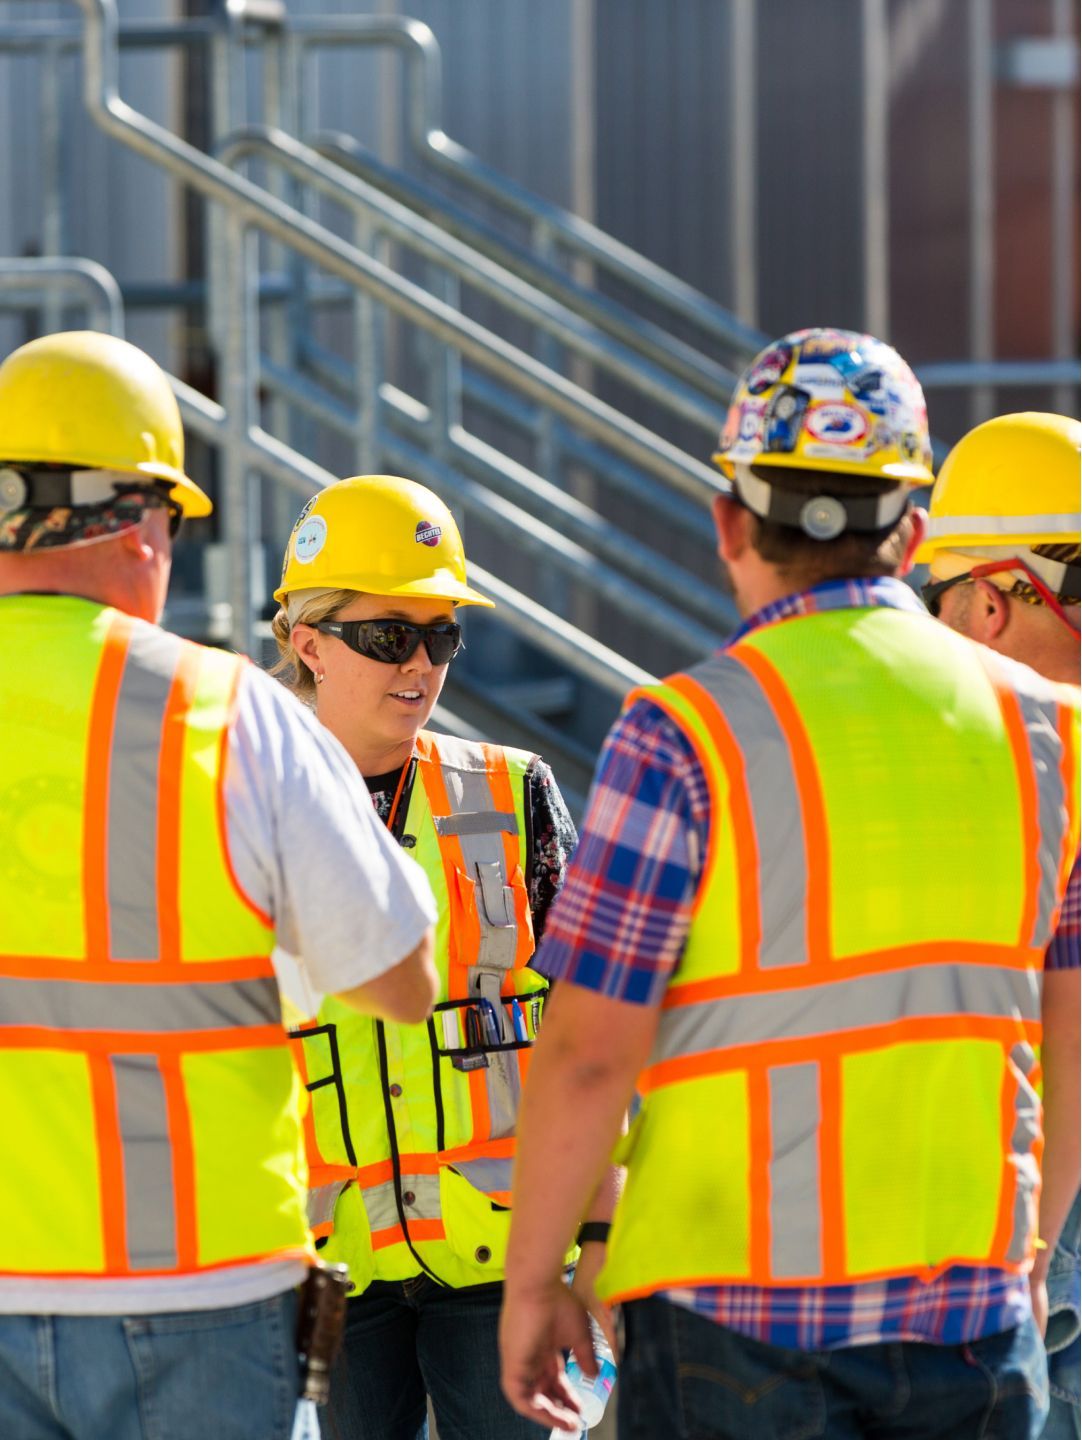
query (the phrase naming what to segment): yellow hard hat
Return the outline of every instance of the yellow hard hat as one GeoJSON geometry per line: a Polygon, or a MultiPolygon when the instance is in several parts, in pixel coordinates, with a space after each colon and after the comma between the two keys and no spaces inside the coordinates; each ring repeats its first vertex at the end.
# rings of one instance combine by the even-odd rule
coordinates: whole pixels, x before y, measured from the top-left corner
{"type": "Polygon", "coordinates": [[[1082,526],[1079,498],[1082,423],[1053,413],[1023,412],[996,417],[974,428],[955,445],[944,462],[930,498],[928,533],[915,559],[928,564],[938,552],[946,550],[1079,543],[1082,526]]]}
{"type": "Polygon", "coordinates": [[[818,328],[792,332],[764,349],[751,363],[737,383],[713,461],[732,479],[736,464],[825,471],[925,485],[933,482],[932,455],[923,390],[909,366],[893,348],[869,335],[845,330],[818,328]]]}
{"type": "Polygon", "coordinates": [[[291,592],[310,589],[346,589],[384,596],[447,599],[459,604],[490,606],[494,603],[466,584],[466,561],[461,537],[451,511],[431,490],[406,478],[379,475],[348,478],[326,487],[306,504],[295,524],[285,554],[281,584],[273,597],[281,604],[291,592]]]}
{"type": "Polygon", "coordinates": [[[109,335],[86,331],[55,333],[27,343],[10,354],[0,367],[0,466],[67,466],[73,469],[96,469],[136,475],[171,486],[171,495],[186,517],[206,516],[213,509],[209,497],[184,472],[184,441],[179,409],[164,373],[148,355],[128,342],[109,335]]]}

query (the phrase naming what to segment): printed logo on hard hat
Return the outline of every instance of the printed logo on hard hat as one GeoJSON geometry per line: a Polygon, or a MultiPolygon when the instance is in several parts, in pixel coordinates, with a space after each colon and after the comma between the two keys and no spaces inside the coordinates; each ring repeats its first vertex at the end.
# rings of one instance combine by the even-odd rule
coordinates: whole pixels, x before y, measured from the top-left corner
{"type": "Polygon", "coordinates": [[[834,329],[799,332],[791,337],[799,346],[798,363],[802,364],[814,360],[837,363],[837,358],[850,353],[857,353],[852,351],[853,333],[834,329]]]}
{"type": "Polygon", "coordinates": [[[438,545],[442,536],[442,530],[440,526],[427,521],[418,521],[415,532],[415,542],[431,548],[438,545]]]}
{"type": "Polygon", "coordinates": [[[838,369],[831,363],[805,363],[798,361],[792,379],[793,386],[808,392],[813,398],[840,401],[845,397],[846,383],[838,369]]]}
{"type": "Polygon", "coordinates": [[[751,395],[759,395],[780,382],[781,378],[792,361],[792,350],[789,345],[782,343],[771,348],[759,357],[748,372],[744,386],[751,395]]]}
{"type": "Polygon", "coordinates": [[[767,406],[762,447],[765,451],[787,453],[794,451],[801,432],[804,417],[810,399],[806,392],[790,387],[783,387],[773,396],[767,406]]]}
{"type": "Polygon", "coordinates": [[[738,404],[732,406],[719,442],[719,449],[735,460],[752,459],[762,451],[764,422],[769,404],[763,400],[745,398],[738,404]]]}
{"type": "Polygon", "coordinates": [[[821,403],[813,406],[808,415],[806,424],[808,433],[821,442],[846,447],[862,444],[868,433],[868,422],[859,408],[845,404],[821,403]]]}
{"type": "Polygon", "coordinates": [[[323,549],[326,542],[328,530],[327,523],[321,515],[311,515],[295,529],[293,543],[294,556],[299,564],[307,564],[315,559],[323,549]]]}

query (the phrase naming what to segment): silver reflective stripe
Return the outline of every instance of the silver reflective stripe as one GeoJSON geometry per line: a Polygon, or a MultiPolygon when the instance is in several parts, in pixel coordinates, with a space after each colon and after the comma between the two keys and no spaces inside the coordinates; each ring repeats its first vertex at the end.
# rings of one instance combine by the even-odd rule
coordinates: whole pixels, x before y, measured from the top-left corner
{"type": "Polygon", "coordinates": [[[274,977],[242,981],[124,984],[1,977],[0,982],[0,1031],[4,1025],[35,1025],[57,1030],[97,1030],[127,1033],[200,1031],[280,1023],[280,1004],[274,977]]]}
{"type": "Polygon", "coordinates": [[[1047,533],[1062,534],[1076,538],[1082,525],[1082,512],[1023,515],[956,515],[930,518],[927,525],[927,539],[934,539],[944,535],[1011,535],[1034,536],[1047,533]]]}
{"type": "Polygon", "coordinates": [[[164,1085],[156,1056],[122,1055],[110,1057],[116,1086],[119,1131],[122,1145],[127,1254],[132,1270],[173,1269],[177,1263],[172,1156],[164,1085]]]}
{"type": "Polygon", "coordinates": [[[489,1064],[485,1072],[490,1124],[489,1139],[505,1138],[514,1134],[521,1097],[521,1080],[516,1050],[489,1052],[489,1064]]]}
{"type": "Polygon", "coordinates": [[[385,1229],[398,1223],[399,1217],[393,1181],[386,1181],[379,1184],[363,1188],[362,1194],[370,1229],[374,1232],[385,1229]]]}
{"type": "Polygon", "coordinates": [[[513,1162],[510,1158],[493,1158],[483,1157],[466,1161],[457,1161],[452,1168],[462,1175],[476,1189],[487,1194],[502,1193],[511,1191],[513,1162]]]}
{"type": "Polygon", "coordinates": [[[733,657],[713,657],[691,673],[717,702],[744,757],[752,815],[757,841],[758,886],[762,931],[759,964],[764,969],[807,964],[806,911],[807,875],[803,818],[789,747],[772,708],[754,675],[733,657]]]}
{"type": "Polygon", "coordinates": [[[1068,821],[1060,762],[1063,746],[1057,728],[1057,707],[1053,701],[1040,699],[1019,689],[1017,694],[1021,709],[1036,782],[1038,812],[1040,877],[1037,906],[1032,935],[1023,939],[1031,946],[1043,948],[1051,941],[1053,918],[1059,896],[1059,866],[1065,829],[1068,821]]]}
{"type": "Polygon", "coordinates": [[[730,996],[721,1002],[713,1000],[663,1011],[653,1061],[764,1042],[823,1035],[911,1018],[974,1015],[1037,1021],[1040,1017],[1041,975],[1037,972],[988,964],[915,964],[890,972],[825,982],[775,993],[730,996]]]}
{"type": "MultiPolygon", "coordinates": [[[[458,833],[467,873],[475,882],[480,933],[480,943],[477,966],[482,969],[504,971],[513,968],[517,950],[517,928],[515,922],[513,893],[507,884],[506,861],[502,836],[505,813],[495,811],[483,753],[478,746],[459,739],[441,736],[436,740],[440,766],[451,809],[452,823],[462,817],[470,817],[467,828],[458,833]],[[493,823],[481,830],[474,816],[492,816],[493,823]]],[[[517,820],[511,828],[517,831],[517,820]]]]}
{"type": "Polygon", "coordinates": [[[821,1118],[818,1065],[812,1063],[770,1067],[768,1073],[771,1149],[770,1174],[770,1252],[772,1277],[780,1280],[816,1276],[822,1274],[822,1246],[819,1187],[819,1126],[821,1118]]]}
{"type": "Polygon", "coordinates": [[[1011,1146],[1016,1172],[1012,1232],[1006,1259],[1018,1264],[1025,1259],[1030,1238],[1036,1231],[1036,1211],[1040,1172],[1032,1148],[1041,1131],[1040,1101],[1029,1078],[1036,1063],[1034,1052],[1028,1044],[1020,1043],[1012,1048],[1011,1059],[1018,1072],[1014,1103],[1015,1121],[1011,1139],[1011,1146]]]}
{"type": "Polygon", "coordinates": [[[517,817],[512,813],[489,810],[435,818],[435,825],[439,835],[471,835],[495,833],[517,833],[517,817]]]}
{"type": "Polygon", "coordinates": [[[310,1188],[307,1197],[307,1214],[309,1226],[314,1229],[332,1222],[338,1199],[350,1182],[346,1180],[337,1180],[327,1184],[310,1188]]]}
{"type": "MultiPolygon", "coordinates": [[[[403,1211],[407,1220],[440,1219],[439,1176],[402,1174],[401,1189],[403,1197],[403,1211]],[[407,1193],[415,1197],[409,1203],[404,1199],[407,1193]]],[[[371,1232],[376,1232],[397,1225],[400,1220],[393,1179],[363,1189],[362,1194],[371,1232]]]]}
{"type": "Polygon", "coordinates": [[[159,954],[157,891],[157,830],[160,751],[164,716],[182,644],[177,636],[147,626],[134,629],[122,675],[109,758],[107,876],[110,947],[114,959],[156,959],[159,954]]]}

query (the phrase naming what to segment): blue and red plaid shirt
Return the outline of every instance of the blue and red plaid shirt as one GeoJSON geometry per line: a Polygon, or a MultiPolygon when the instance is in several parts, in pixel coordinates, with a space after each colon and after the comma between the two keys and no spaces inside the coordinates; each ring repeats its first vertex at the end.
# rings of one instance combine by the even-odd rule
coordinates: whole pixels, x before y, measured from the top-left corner
{"type": "MultiPolygon", "coordinates": [[[[617,722],[603,747],[578,848],[548,920],[536,966],[546,974],[634,1004],[659,1005],[685,945],[709,830],[709,799],[706,778],[692,748],[676,725],[649,699],[639,699],[617,722]]],[[[789,1348],[816,1349],[900,1339],[946,1344],[961,1343],[1017,1326],[1031,1310],[1027,1280],[996,1268],[957,1266],[928,1283],[910,1276],[846,1286],[792,1287],[717,1286],[664,1291],[664,1297],[758,1341],[789,1348]]],[[[764,624],[817,611],[885,605],[924,613],[921,603],[901,580],[877,579],[828,582],[766,606],[743,623],[728,645],[764,624]]],[[[1065,968],[1078,965],[1079,869],[1077,861],[1047,964],[1065,968]]]]}

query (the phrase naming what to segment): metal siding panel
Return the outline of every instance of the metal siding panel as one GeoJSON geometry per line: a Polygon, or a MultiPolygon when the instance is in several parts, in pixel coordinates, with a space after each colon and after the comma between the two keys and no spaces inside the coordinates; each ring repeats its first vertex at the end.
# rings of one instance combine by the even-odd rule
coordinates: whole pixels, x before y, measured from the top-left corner
{"type": "Polygon", "coordinates": [[[861,197],[860,10],[849,0],[820,0],[812,7],[803,0],[778,0],[758,8],[759,172],[762,178],[759,209],[760,319],[763,330],[774,335],[813,323],[859,327],[862,312],[861,197]]]}

